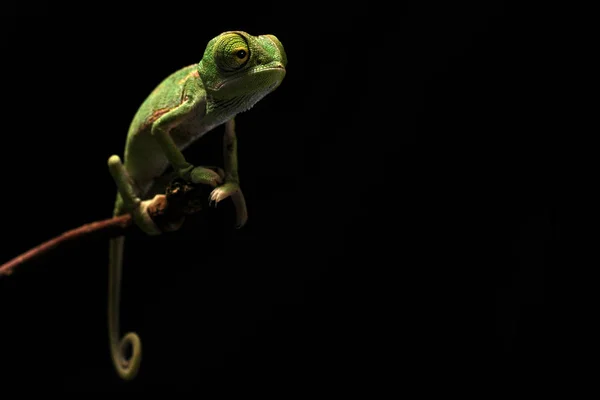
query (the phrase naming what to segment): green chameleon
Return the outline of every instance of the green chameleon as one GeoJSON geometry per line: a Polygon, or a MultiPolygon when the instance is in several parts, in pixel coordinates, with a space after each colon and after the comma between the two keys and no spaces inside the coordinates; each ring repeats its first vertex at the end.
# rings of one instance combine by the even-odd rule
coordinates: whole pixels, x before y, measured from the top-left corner
{"type": "MultiPolygon", "coordinates": [[[[249,109],[257,102],[280,85],[286,73],[287,57],[281,42],[273,35],[253,36],[241,31],[227,31],[210,40],[199,63],[180,69],[163,80],[142,104],[132,120],[127,136],[123,164],[117,155],[110,156],[108,166],[117,186],[118,192],[114,210],[114,216],[130,213],[136,225],[151,236],[162,233],[145,212],[148,201],[142,201],[156,193],[158,184],[170,165],[177,176],[193,183],[209,184],[214,188],[209,197],[209,204],[215,204],[231,196],[236,212],[236,227],[242,227],[247,219],[246,205],[239,184],[234,116],[249,109]],[[223,144],[224,170],[222,175],[206,167],[195,166],[186,161],[182,153],[184,148],[214,128],[225,123],[223,144]]],[[[137,333],[131,332],[119,338],[119,310],[124,236],[110,240],[109,259],[108,318],[109,339],[112,361],[120,377],[128,381],[137,375],[141,359],[141,342],[137,333]],[[124,352],[131,349],[131,355],[128,359],[124,352]]]]}

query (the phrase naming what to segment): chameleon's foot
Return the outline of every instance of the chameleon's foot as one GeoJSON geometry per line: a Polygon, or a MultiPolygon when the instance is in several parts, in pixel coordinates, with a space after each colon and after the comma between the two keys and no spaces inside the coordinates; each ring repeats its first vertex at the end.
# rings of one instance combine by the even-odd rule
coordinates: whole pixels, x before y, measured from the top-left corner
{"type": "Polygon", "coordinates": [[[215,208],[219,202],[231,196],[236,212],[236,228],[241,228],[247,222],[248,216],[244,196],[240,188],[239,184],[230,182],[228,182],[216,188],[212,191],[209,197],[209,205],[214,204],[215,208]]]}
{"type": "Polygon", "coordinates": [[[198,184],[205,184],[213,186],[211,187],[216,187],[222,183],[222,176],[217,172],[213,170],[206,167],[199,166],[195,167],[192,166],[185,169],[180,172],[180,176],[184,179],[193,183],[198,184]]]}
{"type": "Polygon", "coordinates": [[[138,206],[131,211],[134,223],[144,232],[149,235],[157,235],[161,234],[161,231],[155,223],[150,216],[148,212],[148,207],[152,200],[147,200],[141,202],[138,206]]]}
{"type": "Polygon", "coordinates": [[[223,200],[240,190],[239,184],[229,182],[215,188],[211,193],[209,199],[209,205],[212,205],[214,201],[215,208],[218,202],[223,200]]]}

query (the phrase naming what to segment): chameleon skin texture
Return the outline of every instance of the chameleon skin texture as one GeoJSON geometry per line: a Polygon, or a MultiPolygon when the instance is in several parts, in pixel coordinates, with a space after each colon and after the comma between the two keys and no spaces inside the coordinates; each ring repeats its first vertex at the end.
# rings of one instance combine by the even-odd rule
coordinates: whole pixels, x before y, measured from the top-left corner
{"type": "MultiPolygon", "coordinates": [[[[239,227],[244,225],[246,218],[246,207],[239,183],[237,168],[237,151],[234,118],[236,114],[246,111],[280,85],[286,73],[287,57],[281,42],[273,35],[253,36],[241,31],[227,31],[209,41],[199,63],[182,68],[164,79],[145,100],[136,113],[130,125],[125,146],[123,165],[115,154],[108,160],[111,171],[125,170],[123,174],[112,174],[119,190],[114,208],[114,216],[129,212],[138,215],[140,199],[148,199],[161,189],[167,168],[170,164],[176,174],[194,183],[206,183],[214,187],[210,200],[216,203],[230,196],[235,206],[239,227]],[[226,124],[223,144],[225,176],[222,180],[219,175],[208,169],[191,165],[185,159],[181,151],[208,132],[221,124],[226,124]]],[[[121,379],[130,380],[136,376],[141,362],[141,340],[135,332],[129,332],[120,339],[119,320],[119,309],[124,237],[118,237],[110,240],[109,259],[108,318],[110,347],[113,364],[121,379]],[[124,354],[129,347],[132,355],[128,360],[124,354]]],[[[144,226],[141,219],[134,218],[139,227],[149,234],[156,234],[154,226],[144,226]]]]}

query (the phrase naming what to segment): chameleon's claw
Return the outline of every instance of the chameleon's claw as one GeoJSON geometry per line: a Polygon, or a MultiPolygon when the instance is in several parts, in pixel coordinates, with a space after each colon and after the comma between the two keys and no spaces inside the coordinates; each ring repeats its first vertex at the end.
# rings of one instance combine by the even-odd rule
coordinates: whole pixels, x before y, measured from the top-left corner
{"type": "Polygon", "coordinates": [[[215,201],[215,207],[217,203],[225,199],[233,194],[239,190],[239,185],[236,183],[225,183],[225,184],[216,188],[211,192],[210,197],[211,202],[215,201]]]}
{"type": "Polygon", "coordinates": [[[214,203],[215,209],[218,203],[228,197],[231,197],[236,211],[236,223],[235,228],[239,229],[246,224],[248,217],[244,196],[240,188],[239,184],[230,182],[216,188],[212,191],[209,197],[209,206],[214,203]]]}

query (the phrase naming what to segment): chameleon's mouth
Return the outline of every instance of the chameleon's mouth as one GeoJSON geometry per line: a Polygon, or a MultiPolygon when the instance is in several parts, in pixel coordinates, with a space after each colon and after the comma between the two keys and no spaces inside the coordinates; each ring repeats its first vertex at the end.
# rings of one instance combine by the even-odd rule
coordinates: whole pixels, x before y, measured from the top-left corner
{"type": "Polygon", "coordinates": [[[273,63],[264,65],[259,65],[250,69],[249,71],[246,71],[246,73],[251,74],[258,73],[262,71],[277,70],[281,70],[285,71],[285,68],[282,63],[278,62],[275,62],[277,63],[273,63]]]}
{"type": "Polygon", "coordinates": [[[235,75],[224,81],[219,83],[214,90],[218,90],[232,86],[235,87],[237,82],[244,78],[248,78],[249,75],[265,75],[258,79],[254,79],[254,80],[258,86],[263,86],[266,82],[270,81],[274,84],[268,86],[270,87],[276,86],[281,82],[285,75],[286,71],[285,67],[279,62],[275,64],[260,65],[242,72],[238,75],[235,75]]]}

